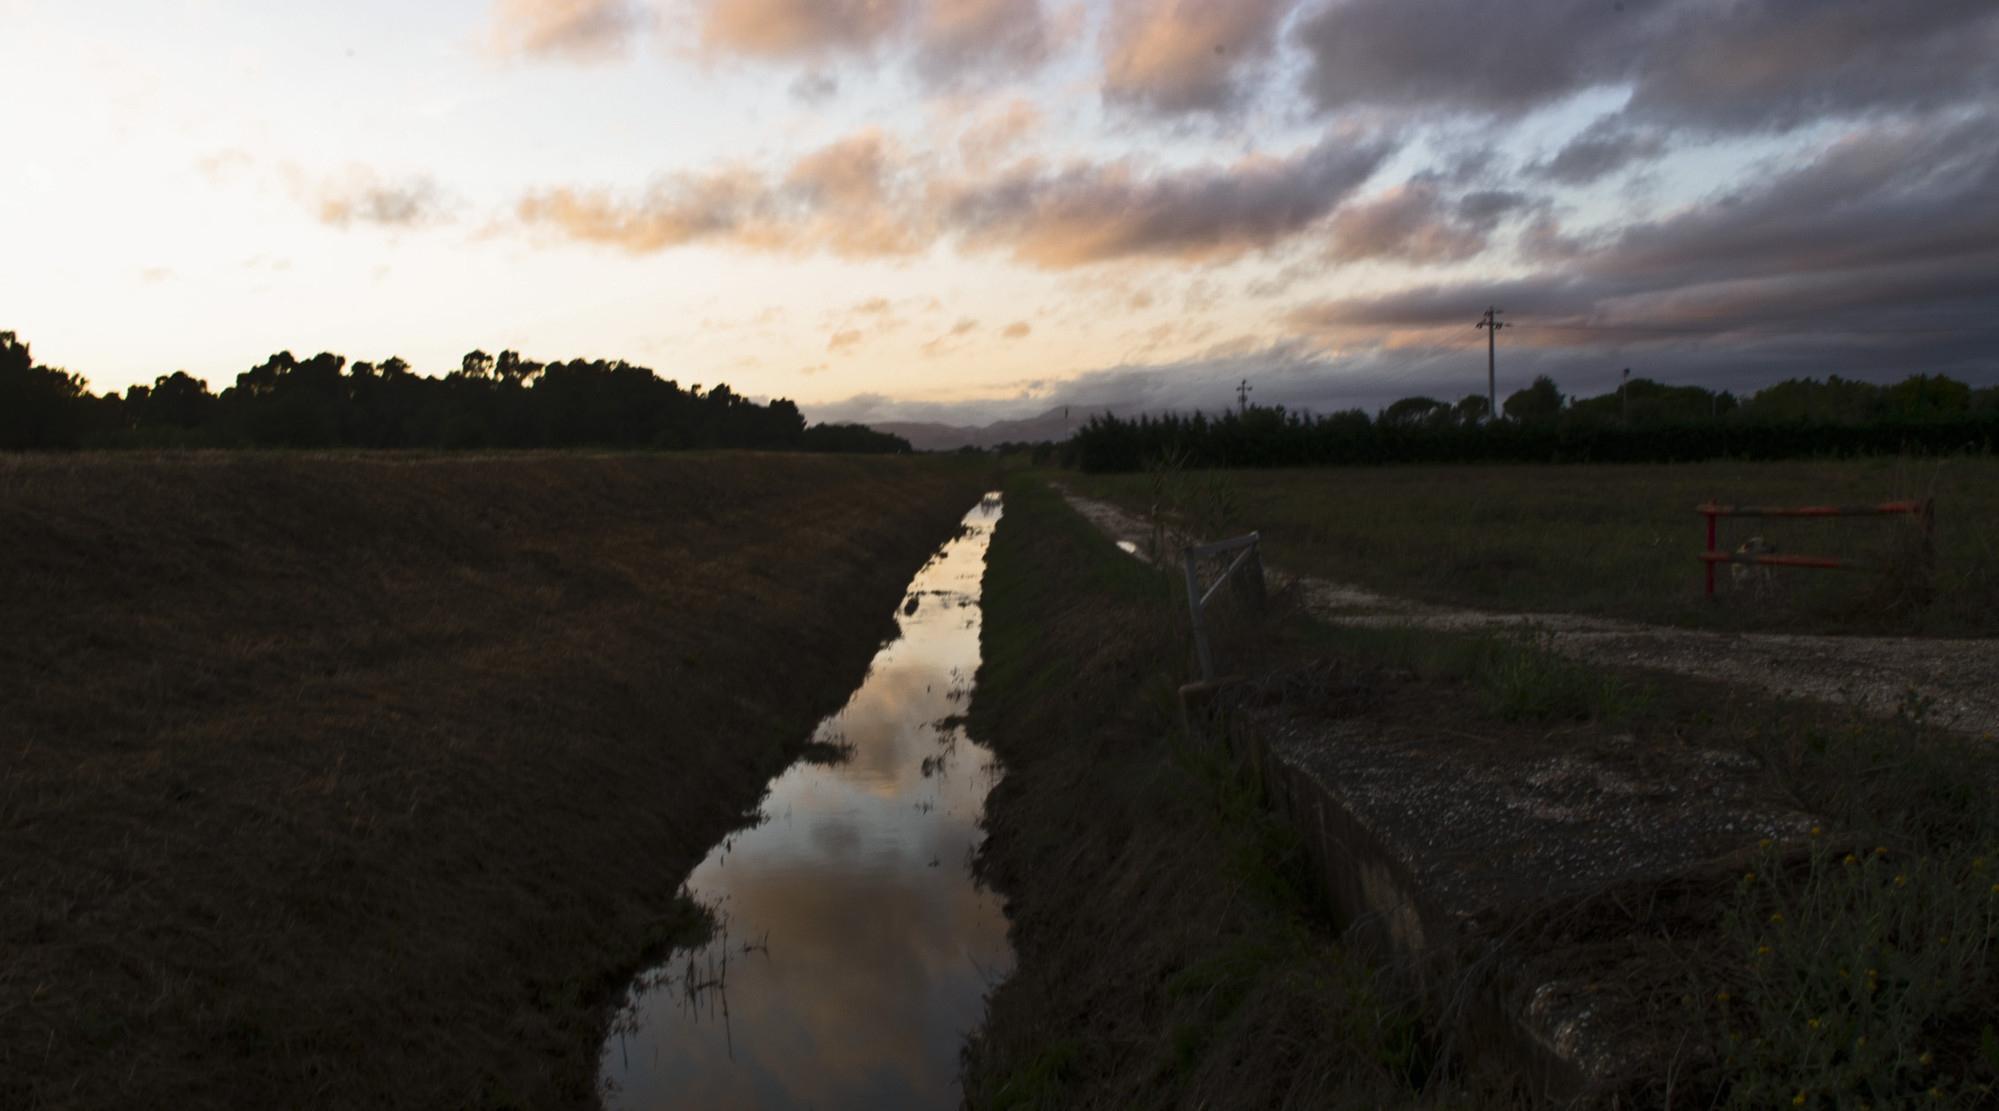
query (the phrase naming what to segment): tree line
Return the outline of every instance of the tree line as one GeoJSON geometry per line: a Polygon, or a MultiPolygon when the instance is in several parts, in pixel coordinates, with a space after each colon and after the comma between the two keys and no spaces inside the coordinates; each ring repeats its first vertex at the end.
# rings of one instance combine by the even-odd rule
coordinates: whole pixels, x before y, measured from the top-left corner
{"type": "Polygon", "coordinates": [[[0,332],[0,449],[58,449],[83,447],[494,448],[587,447],[650,449],[738,448],[883,453],[910,452],[908,440],[855,424],[808,425],[794,402],[783,398],[760,404],[720,384],[704,392],[624,361],[535,362],[508,350],[494,356],[477,349],[464,356],[458,369],[440,377],[419,375],[400,357],[373,363],[324,352],[303,360],[284,350],[239,375],[218,394],[204,381],[179,371],[118,393],[92,394],[81,375],[37,364],[13,332],[0,332]]]}
{"type": "Polygon", "coordinates": [[[1211,416],[1201,412],[1121,419],[1107,413],[1091,418],[1061,454],[1086,471],[1133,471],[1169,457],[1189,465],[1253,467],[1448,462],[1671,462],[1718,458],[1769,459],[1911,453],[1991,452],[1999,441],[1999,387],[1978,389],[1944,376],[1917,375],[1887,386],[1839,378],[1786,380],[1740,400],[1730,393],[1632,378],[1610,393],[1588,398],[1566,397],[1546,375],[1505,399],[1501,419],[1488,419],[1488,399],[1474,394],[1453,404],[1428,397],[1403,398],[1371,415],[1358,408],[1324,415],[1249,404],[1211,416]]]}

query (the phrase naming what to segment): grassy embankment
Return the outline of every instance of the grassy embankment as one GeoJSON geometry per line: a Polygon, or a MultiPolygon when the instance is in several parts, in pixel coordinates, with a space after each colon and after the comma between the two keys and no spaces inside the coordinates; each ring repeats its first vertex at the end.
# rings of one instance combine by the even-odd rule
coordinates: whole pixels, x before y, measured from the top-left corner
{"type": "MultiPolygon", "coordinates": [[[[1597,614],[1664,623],[1977,636],[1999,633],[1999,459],[1963,458],[1758,463],[1535,466],[1487,465],[1222,471],[1222,516],[1263,533],[1271,562],[1289,570],[1440,604],[1597,614]],[[1937,503],[1935,575],[1924,600],[1909,572],[1916,532],[1908,518],[1821,520],[1735,519],[1721,522],[1720,540],[1730,550],[1753,535],[1771,539],[1787,554],[1857,557],[1887,565],[1888,573],[1778,569],[1776,597],[1705,604],[1698,560],[1705,524],[1692,508],[1712,498],[1726,504],[1844,504],[1933,498],[1937,503]]],[[[1144,513],[1155,500],[1154,475],[1064,475],[1074,490],[1144,513]]],[[[1211,517],[1208,476],[1196,472],[1173,480],[1211,517]]],[[[1726,592],[1730,573],[1723,567],[1717,577],[1726,592]]]]}
{"type": "Polygon", "coordinates": [[[967,1093],[975,1108],[1390,1106],[1407,1100],[1423,1059],[1410,1017],[1375,1000],[1369,969],[1342,951],[1314,909],[1301,849],[1212,758],[1171,738],[1173,691],[1182,656],[1168,581],[1115,549],[1035,478],[1016,473],[1006,487],[1007,506],[990,548],[983,589],[982,663],[970,712],[971,733],[993,748],[1008,770],[986,802],[988,836],[977,865],[981,878],[1006,895],[1018,970],[994,992],[986,1030],[967,1052],[967,1093]]]}
{"type": "Polygon", "coordinates": [[[865,671],[906,581],[989,481],[977,462],[777,455],[281,456],[200,455],[0,458],[0,1104],[10,1107],[579,1106],[592,1103],[599,1042],[628,975],[700,917],[675,894],[687,870],[756,804],[766,777],[789,760],[865,671]]]}
{"type": "MultiPolygon", "coordinates": [[[[1008,897],[1020,969],[993,996],[988,1028],[967,1057],[974,1106],[1377,1106],[1410,1101],[1503,1104],[1514,1098],[1504,1077],[1459,1078],[1419,1096],[1408,1083],[1425,1072],[1426,1043],[1319,917],[1289,837],[1194,746],[1173,743],[1169,690],[1184,666],[1175,600],[1163,579],[1114,549],[1027,476],[1015,476],[988,566],[983,664],[971,723],[1009,769],[990,799],[981,873],[1008,897]]],[[[1544,971],[1611,984],[1638,1040],[1689,1047],[1672,1092],[1681,1106],[1897,1106],[1912,1100],[1978,1106],[1999,1067],[1992,954],[1999,833],[1992,778],[1964,738],[1927,726],[1920,704],[1885,722],[1670,677],[1587,667],[1512,640],[1389,629],[1331,628],[1292,618],[1266,630],[1263,667],[1331,658],[1347,693],[1331,713],[1364,717],[1371,728],[1417,736],[1456,733],[1530,759],[1568,751],[1614,761],[1733,747],[1761,757],[1765,790],[1825,819],[1809,854],[1757,862],[1751,879],[1715,875],[1675,881],[1640,913],[1609,904],[1565,911],[1519,959],[1580,962],[1544,971]]],[[[1665,1099],[1663,1076],[1636,1076],[1622,1094],[1644,1105],[1665,1099]]]]}

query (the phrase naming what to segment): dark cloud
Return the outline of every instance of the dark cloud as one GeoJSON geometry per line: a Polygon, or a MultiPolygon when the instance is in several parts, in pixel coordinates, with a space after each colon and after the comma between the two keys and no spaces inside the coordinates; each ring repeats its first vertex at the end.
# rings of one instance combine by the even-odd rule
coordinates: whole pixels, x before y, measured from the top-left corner
{"type": "MultiPolygon", "coordinates": [[[[1519,0],[1499,10],[1477,0],[1333,0],[1302,22],[1297,39],[1310,58],[1306,91],[1325,110],[1371,105],[1507,114],[1520,112],[1596,86],[1631,85],[1630,117],[1638,122],[1728,130],[1795,126],[1828,115],[1850,115],[1886,110],[1927,110],[1989,98],[1999,81],[1999,9],[1986,0],[1938,0],[1915,5],[1882,4],[1877,0],[1750,0],[1722,5],[1683,0],[1519,0]]],[[[1580,149],[1574,161],[1579,172],[1588,160],[1580,149]]]]}
{"type": "Polygon", "coordinates": [[[1665,216],[1584,240],[1548,234],[1544,272],[1501,282],[1432,285],[1308,306],[1293,316],[1296,326],[1343,343],[1442,338],[1464,331],[1488,304],[1506,309],[1519,329],[1506,334],[1519,345],[1582,350],[1626,346],[1658,351],[1706,350],[1713,359],[1781,360],[1785,352],[1809,351],[1826,363],[1815,373],[1876,371],[1890,366],[1961,373],[1998,364],[1988,353],[1999,334],[1990,307],[1999,296],[1999,116],[1984,116],[1947,125],[1879,124],[1856,129],[1802,165],[1770,170],[1757,182],[1665,216]]]}
{"type": "Polygon", "coordinates": [[[1276,44],[1276,31],[1297,0],[1116,0],[1105,28],[1104,91],[1106,98],[1161,113],[1222,110],[1236,105],[1267,69],[1276,44]]]}
{"type": "Polygon", "coordinates": [[[1080,166],[1053,173],[1016,172],[970,185],[949,201],[947,219],[972,245],[1006,249],[1017,259],[1046,267],[1064,267],[1127,257],[1224,258],[1275,245],[1320,220],[1373,174],[1393,148],[1385,140],[1336,135],[1290,158],[1257,157],[1229,166],[1147,175],[1126,164],[1080,166]]]}
{"type": "Polygon", "coordinates": [[[1552,158],[1529,169],[1532,175],[1567,185],[1585,185],[1616,172],[1633,163],[1657,159],[1667,151],[1667,138],[1660,130],[1633,126],[1619,116],[1609,116],[1597,121],[1573,138],[1552,158]]]}
{"type": "Polygon", "coordinates": [[[1986,0],[1925,0],[1921,3],[1884,5],[1871,0],[1756,0],[1719,7],[1680,3],[1628,69],[1636,84],[1630,110],[1635,117],[1729,129],[1798,126],[1820,117],[1886,110],[1929,110],[1961,103],[1987,101],[1999,84],[1999,8],[1986,0]]]}
{"type": "Polygon", "coordinates": [[[1506,210],[1505,194],[1484,194],[1470,207],[1483,218],[1475,222],[1462,217],[1461,208],[1448,202],[1431,181],[1417,180],[1401,184],[1376,197],[1347,204],[1335,213],[1330,224],[1332,239],[1327,255],[1340,262],[1384,258],[1416,263],[1448,262],[1467,258],[1484,249],[1491,228],[1506,210]]]}
{"type": "Polygon", "coordinates": [[[1310,58],[1306,90],[1322,108],[1337,109],[1366,105],[1445,108],[1498,112],[1517,112],[1594,84],[1619,79],[1669,4],[1664,0],[1628,0],[1621,9],[1601,0],[1517,0],[1501,10],[1479,0],[1336,0],[1307,17],[1296,36],[1310,58]]]}
{"type": "Polygon", "coordinates": [[[1772,166],[1761,182],[1658,223],[1637,225],[1620,234],[1614,257],[1623,271],[1646,271],[1768,274],[1930,261],[1992,252],[1999,244],[1999,115],[1988,115],[1951,125],[1889,124],[1858,130],[1833,143],[1807,164],[1782,173],[1772,166]]]}

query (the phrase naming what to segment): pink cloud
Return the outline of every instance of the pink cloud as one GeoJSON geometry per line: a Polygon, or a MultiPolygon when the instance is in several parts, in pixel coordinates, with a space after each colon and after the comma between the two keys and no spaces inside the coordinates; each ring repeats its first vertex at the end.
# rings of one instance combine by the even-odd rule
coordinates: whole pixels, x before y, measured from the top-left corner
{"type": "Polygon", "coordinates": [[[633,37],[645,31],[650,21],[642,6],[630,0],[494,0],[488,46],[504,55],[558,56],[577,61],[598,61],[622,55],[633,37]]]}
{"type": "Polygon", "coordinates": [[[1343,207],[1332,219],[1330,256],[1343,262],[1384,257],[1423,264],[1468,258],[1484,248],[1487,235],[1455,218],[1433,186],[1424,182],[1411,182],[1395,187],[1377,197],[1343,207]]]}
{"type": "Polygon", "coordinates": [[[528,195],[515,209],[523,224],[643,254],[696,242],[714,242],[752,251],[795,253],[823,251],[844,257],[907,256],[949,239],[970,251],[997,250],[1037,267],[1064,268],[1124,258],[1226,259],[1281,244],[1316,224],[1367,179],[1393,148],[1372,138],[1336,136],[1288,157],[1252,157],[1231,165],[1149,173],[1133,163],[1077,164],[1052,172],[1026,161],[986,178],[957,177],[911,157],[888,137],[869,129],[805,155],[776,178],[740,167],[663,179],[637,199],[620,199],[602,191],[554,189],[528,195]]]}
{"type": "Polygon", "coordinates": [[[1120,0],[1114,6],[1106,29],[1105,96],[1165,113],[1223,109],[1237,102],[1244,92],[1244,78],[1266,66],[1274,48],[1276,31],[1294,0],[1120,0]]]}
{"type": "Polygon", "coordinates": [[[900,32],[914,15],[914,0],[717,0],[706,11],[701,33],[704,45],[712,51],[770,57],[810,57],[835,50],[871,48],[900,32]]]}

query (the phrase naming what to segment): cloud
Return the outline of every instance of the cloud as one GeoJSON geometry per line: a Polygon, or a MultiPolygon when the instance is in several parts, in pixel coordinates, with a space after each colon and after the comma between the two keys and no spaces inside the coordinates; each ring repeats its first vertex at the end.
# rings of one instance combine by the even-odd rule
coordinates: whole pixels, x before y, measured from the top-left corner
{"type": "Polygon", "coordinates": [[[1043,125],[1043,115],[1038,106],[1026,99],[1016,98],[998,103],[982,102],[973,111],[943,111],[932,125],[936,144],[944,149],[953,147],[965,172],[976,174],[988,173],[999,167],[1032,139],[1043,125]]]}
{"type": "Polygon", "coordinates": [[[703,14],[701,34],[702,43],[709,51],[769,58],[816,58],[835,51],[869,50],[890,40],[907,26],[917,10],[915,0],[715,0],[703,14]]]}
{"type": "Polygon", "coordinates": [[[1051,172],[1028,160],[982,179],[959,178],[911,158],[889,137],[869,129],[801,157],[778,178],[739,166],[663,178],[636,199],[621,199],[605,191],[558,188],[529,193],[515,207],[522,224],[641,254],[705,241],[762,252],[803,253],[822,251],[849,258],[911,255],[949,238],[969,251],[1000,251],[1037,267],[1064,268],[1126,258],[1225,259],[1278,245],[1317,222],[1367,179],[1393,149],[1384,139],[1338,134],[1289,157],[1256,156],[1230,165],[1147,173],[1129,161],[1074,165],[1051,172]]]}
{"type": "Polygon", "coordinates": [[[593,62],[623,56],[633,39],[650,27],[651,21],[643,5],[632,0],[494,0],[487,46],[498,54],[538,57],[558,57],[577,62],[593,62]]]}
{"type": "Polygon", "coordinates": [[[920,349],[926,357],[934,357],[960,349],[965,345],[961,341],[978,327],[979,321],[969,318],[961,318],[945,333],[921,345],[920,349]]]}
{"type": "Polygon", "coordinates": [[[1518,344],[1591,351],[1626,345],[1654,352],[1705,349],[1715,361],[1757,354],[1765,362],[1795,359],[1801,351],[1825,361],[1811,373],[1860,372],[1895,367],[1953,373],[1991,364],[1988,352],[1999,336],[1988,307],[1999,294],[1999,113],[1945,125],[1896,122],[1857,126],[1803,165],[1767,168],[1754,182],[1663,216],[1590,237],[1567,237],[1552,229],[1541,236],[1543,270],[1510,280],[1423,285],[1389,293],[1320,302],[1293,313],[1292,324],[1331,343],[1439,344],[1467,330],[1488,304],[1505,308],[1518,328],[1505,336],[1518,344]]]}
{"type": "Polygon", "coordinates": [[[810,70],[799,75],[791,84],[788,91],[793,98],[808,105],[817,105],[825,103],[837,96],[840,86],[836,76],[823,70],[810,70]]]}
{"type": "Polygon", "coordinates": [[[1656,159],[1666,154],[1667,138],[1657,129],[1633,127],[1619,115],[1610,115],[1600,119],[1570,140],[1551,160],[1529,167],[1529,174],[1566,185],[1585,185],[1616,172],[1633,163],[1656,159]]]}
{"type": "Polygon", "coordinates": [[[1015,339],[1027,337],[1032,330],[1029,322],[1024,320],[1011,323],[1002,330],[1001,337],[1009,339],[1015,339]]]}
{"type": "Polygon", "coordinates": [[[1328,4],[1301,23],[1296,40],[1309,57],[1305,91],[1323,110],[1386,106],[1514,115],[1593,87],[1624,86],[1632,90],[1627,112],[1639,122],[1727,131],[1793,127],[1824,116],[1932,109],[1988,99],[1999,80],[1999,11],[1986,0],[1939,0],[1914,6],[1889,6],[1870,0],[1746,0],[1722,5],[1681,0],[1521,0],[1500,13],[1478,0],[1342,0],[1328,4]]]}
{"type": "Polygon", "coordinates": [[[848,329],[835,332],[829,340],[827,347],[830,351],[844,352],[858,346],[864,338],[863,332],[858,329],[848,329]]]}
{"type": "Polygon", "coordinates": [[[958,84],[981,77],[1024,73],[1043,63],[1054,45],[1054,36],[1038,0],[929,0],[922,19],[917,60],[919,70],[933,86],[958,84]]]}
{"type": "Polygon", "coordinates": [[[450,220],[451,200],[429,175],[413,175],[398,181],[385,181],[374,169],[354,166],[343,172],[314,182],[294,166],[284,168],[294,193],[306,202],[320,222],[345,229],[358,222],[386,228],[411,229],[436,225],[450,220]]]}
{"type": "MultiPolygon", "coordinates": [[[[698,13],[700,46],[711,55],[737,55],[771,61],[798,60],[816,62],[842,55],[872,56],[893,50],[913,63],[918,76],[932,88],[949,88],[1024,73],[1044,62],[1058,37],[1038,0],[709,0],[698,13]]],[[[830,77],[811,73],[793,86],[794,95],[816,103],[838,88],[830,77]]]]}
{"type": "Polygon", "coordinates": [[[622,200],[605,191],[558,188],[530,193],[516,204],[516,215],[525,225],[549,228],[573,239],[618,247],[633,253],[647,253],[702,242],[714,242],[756,251],[799,254],[822,250],[848,259],[906,254],[925,248],[934,237],[920,225],[920,213],[897,186],[901,158],[890,140],[869,129],[801,157],[777,182],[746,167],[726,167],[703,174],[670,176],[655,183],[637,200],[622,200]]]}
{"type": "Polygon", "coordinates": [[[1295,0],[1116,0],[1105,28],[1104,93],[1108,99],[1161,113],[1222,110],[1238,104],[1250,83],[1268,66],[1275,47],[1276,31],[1295,0]]]}
{"type": "Polygon", "coordinates": [[[1327,255],[1342,262],[1384,258],[1416,263],[1448,262],[1467,258],[1483,250],[1492,224],[1505,209],[1495,207],[1494,194],[1481,194],[1472,207],[1477,220],[1467,220],[1446,202],[1432,183],[1420,180],[1401,184],[1370,200],[1350,203],[1336,212],[1331,222],[1332,242],[1327,255]]]}
{"type": "Polygon", "coordinates": [[[1018,260],[1053,269],[1129,257],[1224,259],[1276,245],[1317,222],[1370,177],[1393,149],[1385,140],[1337,134],[1291,157],[1255,156],[1226,167],[1207,167],[1149,175],[1126,163],[1075,166],[1050,174],[1031,169],[1003,174],[960,191],[947,204],[949,221],[973,245],[1007,250],[1018,260]]]}

